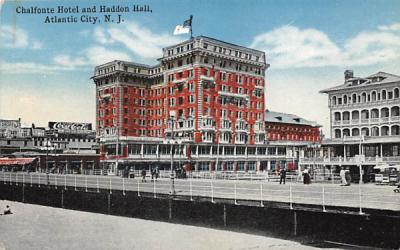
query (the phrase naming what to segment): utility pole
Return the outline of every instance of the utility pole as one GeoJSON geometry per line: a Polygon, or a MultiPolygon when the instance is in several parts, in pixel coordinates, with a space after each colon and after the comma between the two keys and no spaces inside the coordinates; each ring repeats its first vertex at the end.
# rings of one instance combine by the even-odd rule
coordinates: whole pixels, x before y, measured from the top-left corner
{"type": "Polygon", "coordinates": [[[171,141],[170,139],[171,145],[171,157],[170,176],[170,192],[171,196],[174,196],[175,194],[174,175],[174,171],[173,169],[174,163],[174,157],[173,159],[174,151],[174,140],[173,142],[174,136],[174,129],[175,115],[175,111],[170,111],[170,115],[169,120],[171,123],[171,141]]]}

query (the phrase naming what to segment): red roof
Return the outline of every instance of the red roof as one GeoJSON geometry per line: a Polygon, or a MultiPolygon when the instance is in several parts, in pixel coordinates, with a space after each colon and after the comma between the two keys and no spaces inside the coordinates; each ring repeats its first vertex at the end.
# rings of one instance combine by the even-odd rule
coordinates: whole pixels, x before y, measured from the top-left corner
{"type": "Polygon", "coordinates": [[[36,158],[0,158],[0,165],[25,165],[33,162],[36,158]]]}

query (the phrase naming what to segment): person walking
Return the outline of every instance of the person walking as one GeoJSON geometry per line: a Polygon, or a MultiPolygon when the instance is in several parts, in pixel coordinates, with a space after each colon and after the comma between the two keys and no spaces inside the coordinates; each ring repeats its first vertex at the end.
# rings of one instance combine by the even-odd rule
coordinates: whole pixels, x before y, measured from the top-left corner
{"type": "Polygon", "coordinates": [[[159,169],[158,165],[155,170],[155,176],[156,182],[159,177],[159,173],[160,173],[159,169]]]}
{"type": "Polygon", "coordinates": [[[303,171],[303,183],[306,184],[310,184],[311,181],[310,178],[309,172],[307,166],[303,171]]]}
{"type": "Polygon", "coordinates": [[[347,185],[346,176],[346,171],[343,166],[342,168],[341,166],[341,169],[339,175],[340,175],[342,184],[340,185],[345,186],[347,185]]]}
{"type": "Polygon", "coordinates": [[[153,166],[151,169],[151,181],[154,181],[156,173],[155,169],[153,166]]]}
{"type": "Polygon", "coordinates": [[[279,175],[280,175],[280,183],[281,185],[283,180],[283,184],[285,184],[286,176],[286,171],[285,167],[281,167],[279,175]]]}
{"type": "Polygon", "coordinates": [[[145,177],[146,179],[146,169],[144,168],[143,167],[141,172],[142,178],[142,182],[146,182],[145,177]]]}
{"type": "Polygon", "coordinates": [[[346,186],[350,186],[351,180],[351,175],[349,167],[347,167],[345,171],[345,174],[346,186]]]}

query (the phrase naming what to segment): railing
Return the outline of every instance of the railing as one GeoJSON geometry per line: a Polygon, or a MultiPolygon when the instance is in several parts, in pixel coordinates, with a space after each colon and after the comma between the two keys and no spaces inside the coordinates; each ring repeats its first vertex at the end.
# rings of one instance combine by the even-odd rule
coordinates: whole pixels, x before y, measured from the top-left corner
{"type": "Polygon", "coordinates": [[[379,123],[380,122],[380,118],[371,118],[370,121],[370,123],[379,123]]]}
{"type": "Polygon", "coordinates": [[[391,119],[391,121],[400,121],[400,116],[393,116],[389,119],[391,119]]]}
{"type": "MultiPolygon", "coordinates": [[[[201,179],[188,178],[183,180],[179,179],[175,180],[174,190],[176,196],[185,197],[193,201],[195,197],[209,198],[214,204],[219,199],[230,199],[237,205],[250,202],[264,206],[264,202],[269,201],[278,202],[292,210],[297,206],[306,204],[315,206],[325,212],[329,209],[335,209],[330,206],[346,208],[355,208],[363,215],[363,209],[368,208],[400,211],[400,196],[392,191],[391,187],[387,186],[363,185],[342,186],[326,184],[317,184],[305,185],[293,183],[287,180],[286,185],[280,185],[274,182],[268,182],[264,180],[246,181],[238,179],[231,180],[201,179]]],[[[128,191],[136,192],[139,196],[147,192],[156,198],[160,195],[170,195],[171,184],[169,179],[162,178],[158,180],[150,181],[140,178],[130,179],[113,176],[65,175],[17,172],[0,172],[0,182],[4,185],[51,187],[83,191],[112,192],[116,189],[124,194],[128,191]]]]}
{"type": "Polygon", "coordinates": [[[351,124],[357,124],[361,121],[358,119],[352,119],[351,122],[351,124]]]}
{"type": "MultiPolygon", "coordinates": [[[[351,163],[355,163],[359,161],[359,159],[355,157],[345,157],[339,156],[337,157],[329,157],[331,158],[325,157],[324,158],[318,157],[304,158],[300,158],[300,163],[312,163],[314,162],[319,163],[323,162],[327,163],[332,162],[351,163]]],[[[368,163],[372,163],[391,162],[400,162],[400,156],[385,157],[381,157],[377,156],[375,157],[365,157],[364,161],[362,162],[368,163]]]]}
{"type": "Polygon", "coordinates": [[[340,104],[335,104],[337,105],[330,104],[329,107],[334,107],[338,109],[344,109],[362,107],[370,107],[371,105],[374,106],[383,105],[398,104],[399,100],[398,98],[394,98],[392,99],[380,100],[369,102],[354,103],[340,104]]]}
{"type": "MultiPolygon", "coordinates": [[[[361,119],[361,124],[373,124],[386,123],[390,121],[393,122],[400,121],[400,116],[393,116],[391,117],[382,117],[380,118],[376,117],[368,119],[361,119]]],[[[333,125],[336,126],[343,125],[347,125],[351,124],[355,125],[360,123],[360,120],[358,119],[355,119],[351,120],[339,120],[333,121],[333,125]]]]}
{"type": "Polygon", "coordinates": [[[342,123],[343,125],[347,125],[350,124],[350,120],[343,120],[342,123]]]}

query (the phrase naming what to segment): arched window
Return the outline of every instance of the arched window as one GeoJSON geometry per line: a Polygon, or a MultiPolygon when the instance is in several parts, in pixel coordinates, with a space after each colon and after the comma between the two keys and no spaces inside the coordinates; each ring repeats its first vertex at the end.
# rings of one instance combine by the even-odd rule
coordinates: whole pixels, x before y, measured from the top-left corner
{"type": "Polygon", "coordinates": [[[391,117],[398,116],[400,116],[400,108],[399,106],[395,106],[391,108],[391,117]]]}
{"type": "Polygon", "coordinates": [[[379,136],[379,128],[377,127],[372,127],[371,130],[371,136],[379,136]]]}
{"type": "Polygon", "coordinates": [[[340,121],[341,119],[341,113],[340,112],[336,112],[334,113],[335,121],[340,121]]]}
{"type": "Polygon", "coordinates": [[[371,118],[379,118],[379,110],[377,109],[372,109],[371,112],[371,118]]]}
{"type": "Polygon", "coordinates": [[[336,105],[337,101],[337,100],[336,96],[333,96],[332,99],[332,105],[336,105]]]}
{"type": "Polygon", "coordinates": [[[376,95],[376,91],[372,91],[371,96],[371,98],[373,102],[377,100],[376,95]]]}
{"type": "Polygon", "coordinates": [[[400,135],[400,129],[399,125],[393,125],[391,128],[391,135],[400,135]]]}
{"type": "Polygon", "coordinates": [[[369,111],[367,110],[362,110],[361,113],[361,119],[369,119],[369,111]]]}
{"type": "Polygon", "coordinates": [[[388,126],[384,126],[382,127],[381,128],[381,136],[388,136],[389,134],[389,127],[388,126]]]}
{"type": "Polygon", "coordinates": [[[348,111],[344,111],[346,112],[343,112],[343,120],[347,120],[346,121],[350,120],[350,113],[348,111]]]}
{"type": "Polygon", "coordinates": [[[359,120],[359,111],[357,110],[353,111],[352,110],[351,117],[352,115],[352,120],[359,120]]]}
{"type": "Polygon", "coordinates": [[[348,129],[343,129],[343,136],[350,136],[350,130],[348,129]]]}
{"type": "Polygon", "coordinates": [[[360,132],[358,128],[353,128],[352,131],[352,136],[359,136],[360,134],[360,132]]]}
{"type": "Polygon", "coordinates": [[[335,138],[341,138],[341,130],[339,129],[335,129],[335,138]]]}
{"type": "Polygon", "coordinates": [[[362,128],[361,133],[363,136],[369,136],[369,129],[367,128],[362,128]]]}
{"type": "Polygon", "coordinates": [[[366,93],[362,93],[362,101],[360,102],[365,103],[367,100],[366,93]]]}
{"type": "Polygon", "coordinates": [[[389,117],[389,109],[387,108],[382,108],[381,111],[381,118],[384,118],[389,117]]]}
{"type": "Polygon", "coordinates": [[[357,101],[357,96],[358,95],[354,94],[352,96],[352,103],[356,103],[357,101]]]}
{"type": "Polygon", "coordinates": [[[343,98],[343,104],[347,104],[348,99],[347,95],[344,95],[343,98]]]}
{"type": "Polygon", "coordinates": [[[395,88],[394,91],[394,98],[400,98],[399,89],[400,88],[395,88]]]}
{"type": "Polygon", "coordinates": [[[387,93],[386,90],[382,90],[381,95],[382,99],[381,97],[382,100],[386,100],[387,93]]]}

